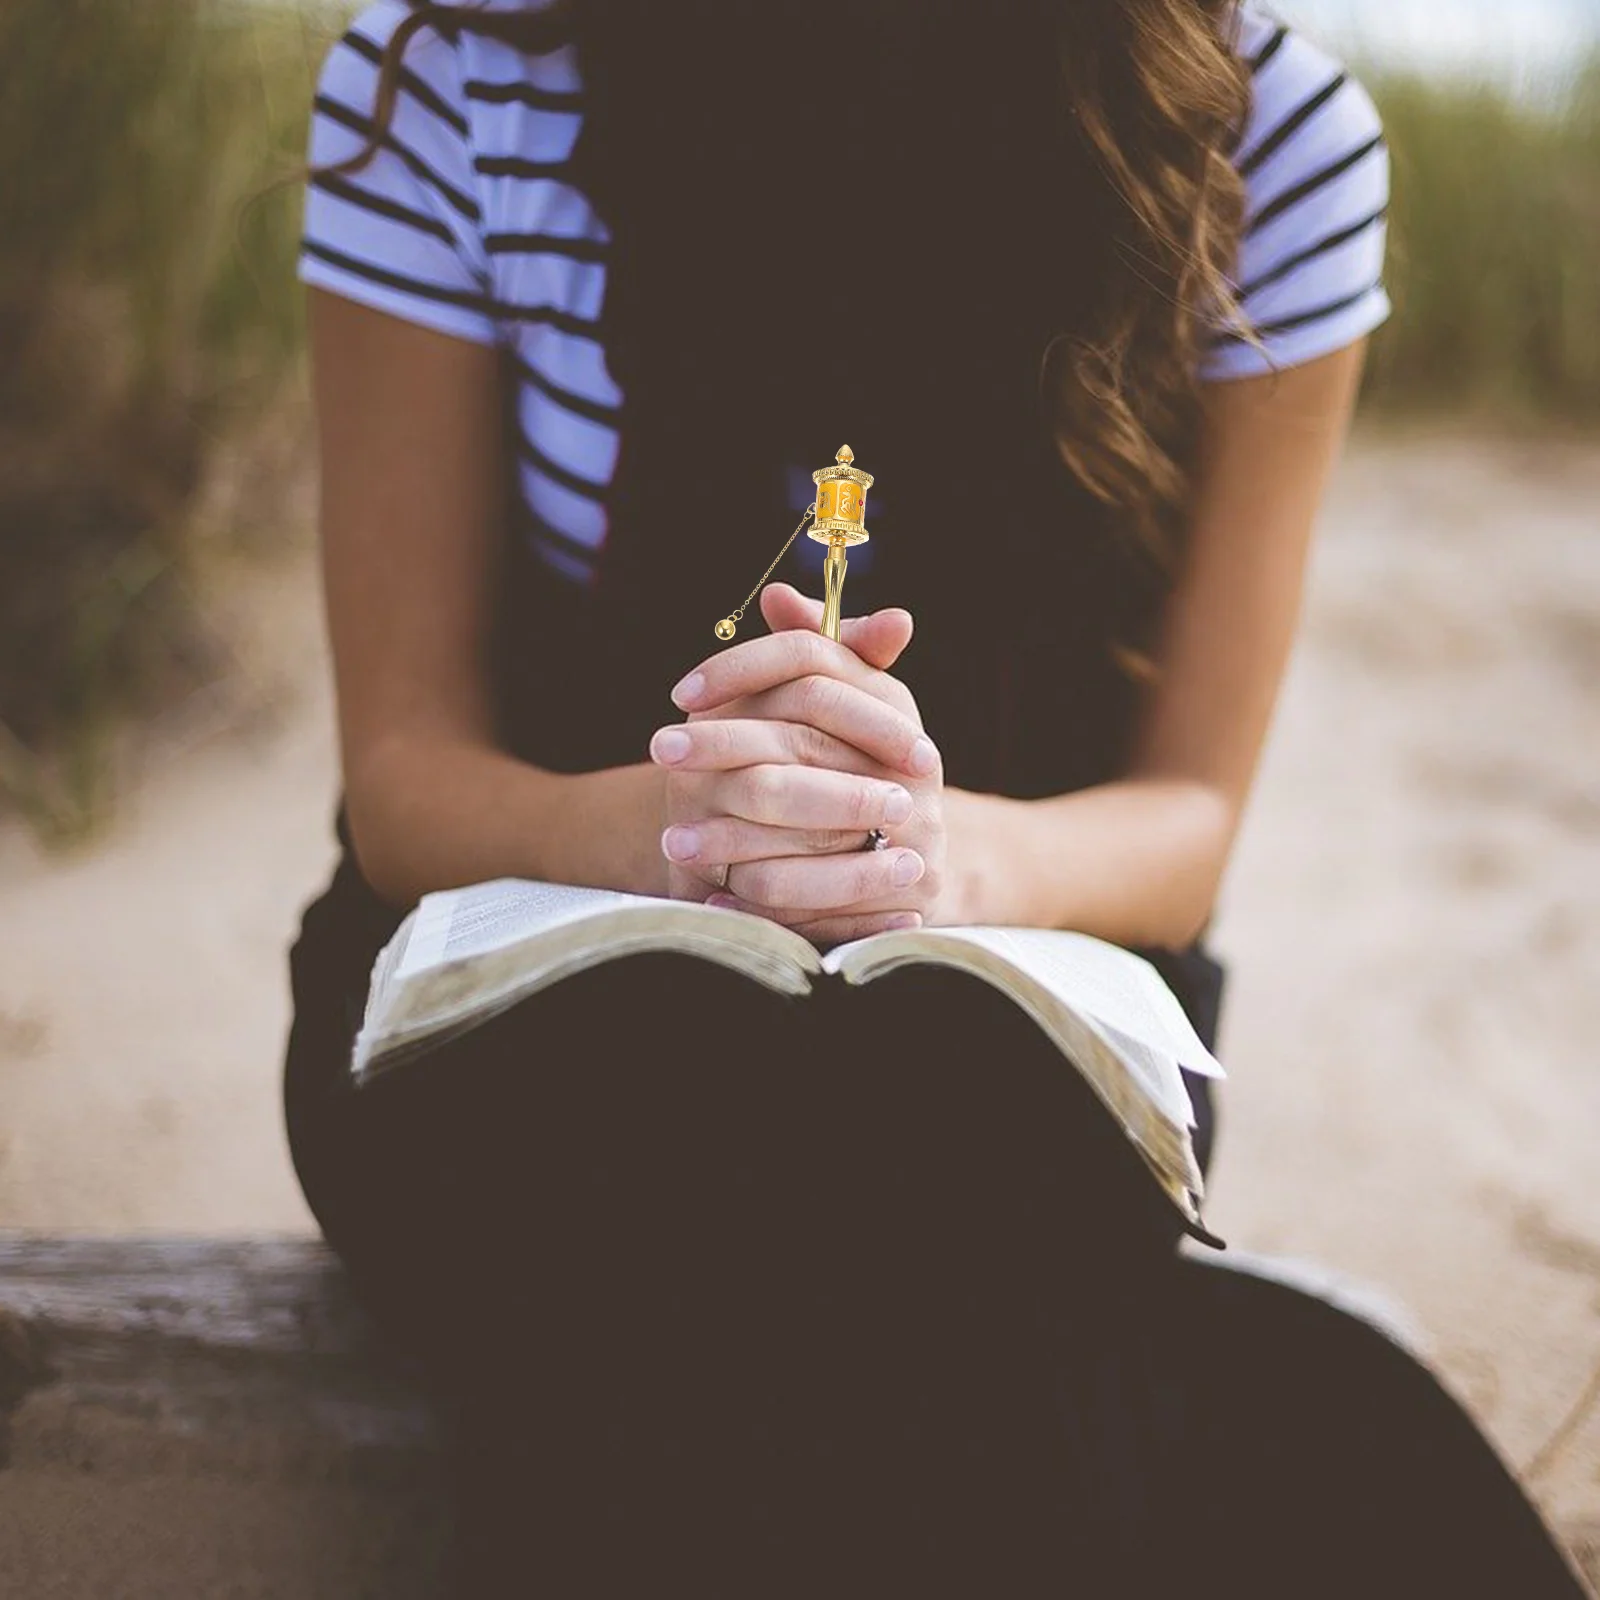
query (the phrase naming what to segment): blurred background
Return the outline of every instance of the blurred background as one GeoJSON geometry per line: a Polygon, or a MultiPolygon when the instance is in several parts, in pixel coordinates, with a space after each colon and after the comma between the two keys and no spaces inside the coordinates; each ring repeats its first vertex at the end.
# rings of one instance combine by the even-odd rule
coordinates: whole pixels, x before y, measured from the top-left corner
{"type": "MultiPolygon", "coordinates": [[[[1381,106],[1394,156],[1390,325],[1376,337],[1359,426],[1323,519],[1300,643],[1225,899],[1215,942],[1232,967],[1221,1053],[1230,1070],[1210,1221],[1238,1247],[1298,1261],[1400,1307],[1424,1333],[1442,1370],[1575,1545],[1600,1547],[1600,1072],[1600,29],[1599,0],[1287,0],[1275,9],[1352,62],[1381,106]]],[[[287,1013],[286,947],[332,860],[333,728],[314,564],[314,458],[295,260],[308,90],[348,7],[235,0],[8,0],[0,17],[0,655],[0,1226],[68,1230],[310,1230],[282,1139],[277,1082],[287,1013]]]]}

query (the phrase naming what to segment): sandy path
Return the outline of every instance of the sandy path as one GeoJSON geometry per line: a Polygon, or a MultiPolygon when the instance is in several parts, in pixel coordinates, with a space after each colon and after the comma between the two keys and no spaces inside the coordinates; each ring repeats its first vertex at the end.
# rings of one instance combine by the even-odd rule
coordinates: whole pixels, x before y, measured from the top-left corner
{"type": "Polygon", "coordinates": [[[313,563],[302,549],[275,571],[249,573],[247,611],[218,621],[240,656],[240,672],[222,708],[202,706],[158,730],[109,832],[92,848],[66,857],[45,854],[16,826],[0,833],[0,1224],[97,1229],[312,1229],[289,1166],[277,1080],[288,1013],[287,951],[303,903],[331,866],[334,745],[313,563]]]}
{"type": "MultiPolygon", "coordinates": [[[[1593,1182],[1600,1122],[1600,988],[1600,454],[1421,441],[1355,451],[1344,469],[1317,554],[1305,638],[1286,692],[1219,924],[1219,943],[1234,967],[1222,1052],[1231,1069],[1213,1223],[1243,1245],[1312,1256],[1395,1292],[1427,1328],[1442,1364],[1513,1461],[1526,1465],[1600,1360],[1600,1191],[1593,1182]]],[[[1541,1500],[1570,1527],[1600,1519],[1600,1414],[1592,1414],[1567,1451],[1533,1482],[1541,1500]]]]}
{"type": "MultiPolygon", "coordinates": [[[[1234,968],[1222,1052],[1232,1071],[1210,1221],[1237,1245],[1310,1257],[1395,1295],[1425,1327],[1443,1367],[1513,1461],[1525,1464],[1600,1361],[1600,1189],[1591,1183],[1600,1118],[1600,987],[1600,451],[1424,439],[1361,443],[1343,470],[1317,553],[1306,627],[1220,918],[1217,943],[1234,968]]],[[[287,1010],[284,953],[301,905],[330,863],[332,741],[311,568],[303,553],[253,584],[236,626],[248,702],[276,709],[243,730],[169,729],[111,834],[81,858],[45,858],[19,830],[0,831],[0,1224],[78,1228],[309,1228],[286,1158],[276,1081],[287,1010]]],[[[1600,1527],[1600,1415],[1592,1416],[1533,1487],[1566,1527],[1600,1527]]]]}

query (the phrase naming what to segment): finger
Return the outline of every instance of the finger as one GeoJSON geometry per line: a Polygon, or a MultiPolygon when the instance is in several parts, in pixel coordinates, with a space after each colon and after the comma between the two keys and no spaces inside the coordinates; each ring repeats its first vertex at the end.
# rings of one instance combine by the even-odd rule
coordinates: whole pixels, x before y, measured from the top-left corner
{"type": "Polygon", "coordinates": [[[790,764],[758,764],[711,776],[702,786],[717,802],[710,814],[739,816],[755,822],[805,829],[869,830],[907,821],[915,806],[914,796],[898,783],[841,771],[790,764]]]}
{"type": "MultiPolygon", "coordinates": [[[[903,608],[886,608],[858,618],[840,618],[840,639],[871,665],[885,672],[891,667],[910,641],[914,625],[912,614],[903,608]]],[[[786,583],[774,583],[763,589],[760,600],[763,615],[772,631],[801,628],[815,631],[820,629],[824,610],[823,603],[786,583]]]]}
{"type": "Polygon", "coordinates": [[[874,933],[917,927],[922,923],[921,913],[889,910],[843,915],[807,921],[802,913],[782,911],[745,902],[735,895],[719,892],[708,897],[707,904],[742,911],[782,923],[821,946],[869,936],[874,933]]]}
{"type": "Polygon", "coordinates": [[[734,768],[764,762],[786,762],[858,772],[889,766],[923,778],[939,765],[939,752],[916,721],[885,702],[835,678],[813,675],[787,683],[758,697],[740,697],[746,715],[703,719],[660,727],[652,737],[648,754],[660,765],[683,771],[734,768]],[[765,702],[758,711],[754,700],[765,702]]]}
{"type": "Polygon", "coordinates": [[[731,816],[706,815],[675,823],[663,829],[659,845],[666,858],[714,882],[722,865],[774,857],[864,853],[864,830],[803,830],[766,825],[731,816]]]}
{"type": "Polygon", "coordinates": [[[882,912],[850,917],[837,917],[814,922],[794,922],[786,925],[821,948],[884,932],[915,929],[922,925],[923,919],[920,912],[882,912]]]}
{"type": "Polygon", "coordinates": [[[680,710],[702,710],[739,696],[757,693],[793,678],[821,672],[880,695],[886,680],[882,672],[868,665],[849,647],[818,632],[805,629],[790,629],[749,640],[708,657],[675,685],[670,696],[680,710]]]}
{"type": "Polygon", "coordinates": [[[890,900],[922,877],[926,869],[924,858],[915,850],[907,848],[877,851],[859,850],[808,857],[766,857],[731,865],[724,888],[748,903],[813,912],[890,900]]]}
{"type": "Polygon", "coordinates": [[[876,772],[880,764],[868,759],[868,753],[824,730],[795,721],[763,716],[748,715],[668,725],[656,730],[650,741],[649,755],[658,765],[677,771],[726,771],[757,764],[800,764],[861,773],[876,772]]]}

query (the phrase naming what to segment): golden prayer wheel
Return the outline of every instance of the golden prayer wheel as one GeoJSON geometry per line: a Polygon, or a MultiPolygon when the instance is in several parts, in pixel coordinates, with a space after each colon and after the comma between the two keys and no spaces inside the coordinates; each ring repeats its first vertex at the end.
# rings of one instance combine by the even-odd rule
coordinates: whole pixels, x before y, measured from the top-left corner
{"type": "Polygon", "coordinates": [[[812,473],[818,487],[815,518],[807,531],[809,537],[829,547],[824,566],[825,606],[820,632],[838,640],[848,547],[870,539],[864,522],[866,493],[874,481],[873,476],[853,466],[853,453],[847,444],[837,452],[835,464],[812,473]]]}
{"type": "Polygon", "coordinates": [[[741,606],[715,624],[714,634],[722,642],[734,637],[738,622],[802,527],[810,520],[809,536],[828,547],[824,568],[826,596],[821,632],[838,641],[847,547],[870,538],[864,523],[866,490],[875,482],[872,475],[853,467],[853,453],[847,444],[837,452],[835,464],[811,474],[818,487],[816,501],[807,509],[782,549],[741,606]]]}

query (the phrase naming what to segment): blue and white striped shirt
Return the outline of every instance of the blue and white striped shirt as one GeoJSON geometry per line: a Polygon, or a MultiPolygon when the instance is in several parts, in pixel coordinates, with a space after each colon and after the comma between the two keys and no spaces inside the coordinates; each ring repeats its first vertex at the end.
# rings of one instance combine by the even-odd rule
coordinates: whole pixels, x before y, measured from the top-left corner
{"type": "MultiPolygon", "coordinates": [[[[521,490],[538,554],[567,579],[588,584],[597,576],[608,534],[607,493],[618,460],[620,393],[608,370],[597,324],[605,287],[605,225],[565,173],[581,127],[582,89],[574,46],[536,57],[464,30],[451,41],[424,27],[410,43],[390,131],[370,164],[352,175],[316,178],[307,190],[299,273],[303,281],[454,336],[504,347],[517,377],[521,490]]],[[[1389,171],[1379,118],[1367,93],[1333,58],[1257,9],[1243,9],[1237,47],[1253,69],[1253,106],[1234,158],[1247,186],[1247,216],[1234,283],[1264,349],[1232,334],[1219,335],[1204,357],[1200,375],[1211,380],[1238,378],[1308,361],[1364,336],[1389,314],[1382,278],[1389,171]]],[[[376,0],[362,10],[321,67],[308,152],[313,166],[337,165],[366,144],[383,46],[410,9],[400,0],[376,0]]]]}

